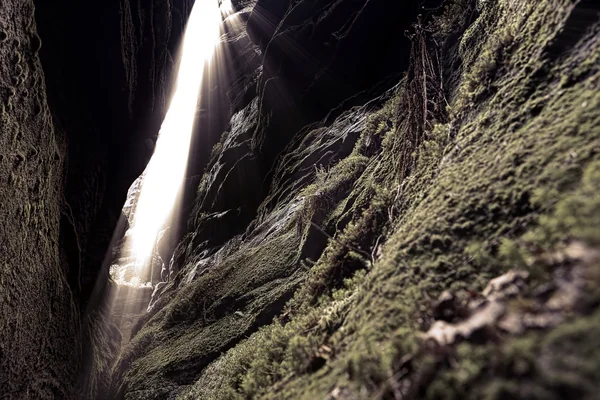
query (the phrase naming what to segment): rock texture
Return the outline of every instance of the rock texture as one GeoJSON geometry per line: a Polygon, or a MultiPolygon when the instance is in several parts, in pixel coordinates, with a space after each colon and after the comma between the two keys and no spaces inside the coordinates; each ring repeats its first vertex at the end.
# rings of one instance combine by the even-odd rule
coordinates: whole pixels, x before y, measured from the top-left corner
{"type": "Polygon", "coordinates": [[[59,225],[62,200],[63,170],[66,146],[63,132],[55,127],[46,99],[44,76],[38,54],[42,42],[35,29],[34,10],[32,2],[6,1],[0,7],[0,89],[1,93],[0,120],[0,196],[2,267],[0,274],[0,385],[3,389],[3,395],[12,398],[41,398],[68,397],[76,379],[71,369],[78,365],[81,354],[80,339],[79,311],[72,297],[67,278],[67,266],[60,262],[59,225]]]}
{"type": "Polygon", "coordinates": [[[600,281],[598,275],[600,244],[600,13],[596,0],[527,1],[523,0],[367,1],[337,0],[232,0],[236,12],[224,21],[221,48],[203,86],[180,219],[157,250],[166,263],[155,289],[117,288],[114,322],[104,314],[111,257],[128,226],[121,212],[128,188],[144,168],[165,110],[176,51],[192,1],[125,0],[85,4],[72,0],[4,0],[0,5],[0,243],[0,386],[6,398],[207,399],[362,399],[547,399],[596,398],[599,389],[600,281]],[[149,303],[149,309],[135,324],[132,317],[149,303]],[[119,353],[119,341],[132,339],[119,353]]]}
{"type": "Polygon", "coordinates": [[[157,286],[147,315],[139,321],[116,366],[109,398],[139,399],[326,398],[591,398],[596,394],[598,358],[587,355],[593,344],[576,344],[579,337],[597,343],[598,298],[597,259],[589,256],[584,273],[576,261],[546,262],[547,254],[557,254],[577,242],[587,255],[598,253],[598,160],[599,10],[591,1],[526,2],[457,0],[429,4],[420,17],[411,2],[257,1],[247,20],[248,43],[243,32],[223,38],[228,44],[243,39],[243,54],[262,57],[254,73],[249,67],[233,85],[231,113],[206,165],[186,214],[188,223],[170,262],[168,279],[157,286]],[[474,301],[490,279],[495,286],[509,269],[530,271],[496,310],[476,312],[474,301]],[[581,309],[566,300],[549,312],[545,295],[566,294],[574,281],[581,309]],[[547,324],[529,323],[548,312],[561,317],[547,324]],[[440,295],[445,291],[469,306],[463,310],[440,295]]]}
{"type": "Polygon", "coordinates": [[[73,1],[9,1],[0,4],[0,164],[0,198],[2,222],[0,237],[2,260],[0,300],[0,385],[6,398],[91,398],[106,385],[111,359],[117,351],[119,336],[103,319],[100,306],[108,280],[108,269],[101,267],[112,236],[125,233],[117,225],[128,186],[142,171],[152,150],[153,140],[165,110],[174,53],[190,6],[187,2],[118,1],[94,5],[73,1]],[[135,10],[135,21],[126,11],[135,10]]]}
{"type": "Polygon", "coordinates": [[[71,287],[86,298],[92,291],[114,230],[130,184],[141,174],[153,150],[153,143],[162,122],[169,96],[170,78],[178,42],[190,5],[187,1],[167,2],[132,2],[125,0],[91,7],[87,4],[70,1],[52,2],[37,0],[35,4],[38,29],[44,44],[40,54],[48,87],[48,98],[56,119],[68,137],[66,185],[65,190],[65,211],[62,220],[61,234],[67,250],[64,256],[69,264],[71,287]]]}

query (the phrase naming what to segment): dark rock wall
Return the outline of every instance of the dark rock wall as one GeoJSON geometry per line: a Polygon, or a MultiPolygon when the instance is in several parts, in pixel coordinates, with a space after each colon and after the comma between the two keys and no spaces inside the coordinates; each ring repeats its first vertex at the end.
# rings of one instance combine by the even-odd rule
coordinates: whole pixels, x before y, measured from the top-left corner
{"type": "Polygon", "coordinates": [[[336,108],[351,97],[357,96],[337,110],[337,114],[353,104],[361,104],[379,94],[398,80],[399,75],[408,66],[410,42],[403,32],[414,22],[424,6],[434,2],[405,1],[391,2],[383,0],[363,2],[349,1],[321,1],[271,2],[267,0],[258,2],[250,17],[248,24],[250,35],[264,53],[264,70],[259,87],[261,95],[261,111],[265,119],[262,130],[255,138],[256,144],[265,154],[265,161],[269,168],[274,159],[291,138],[283,132],[295,132],[307,123],[321,119],[333,111],[332,116],[336,116],[336,108]],[[369,93],[361,93],[369,89],[369,93]]]}
{"type": "Polygon", "coordinates": [[[119,334],[106,329],[98,308],[109,276],[102,264],[118,221],[128,187],[143,169],[152,152],[153,144],[167,106],[176,51],[190,6],[188,1],[113,1],[97,3],[37,0],[0,3],[0,88],[2,99],[0,128],[2,225],[0,234],[2,262],[0,300],[2,323],[0,330],[0,384],[2,395],[11,398],[80,398],[90,396],[104,384],[119,334]]]}
{"type": "MultiPolygon", "coordinates": [[[[440,5],[440,0],[425,2],[410,1],[385,4],[375,1],[363,3],[353,1],[331,2],[243,1],[233,2],[238,13],[223,24],[226,34],[214,69],[208,72],[202,91],[199,117],[191,149],[188,170],[190,186],[186,193],[182,215],[183,222],[190,213],[219,213],[236,209],[236,221],[228,224],[229,235],[217,234],[225,239],[240,231],[254,217],[257,208],[267,195],[275,160],[297,131],[306,125],[327,117],[332,120],[345,110],[378,96],[395,84],[408,65],[411,42],[402,32],[417,20],[419,12],[440,5]]],[[[189,227],[182,226],[174,235],[176,241],[197,228],[192,219],[189,227]]]]}
{"type": "Polygon", "coordinates": [[[2,263],[0,274],[0,384],[5,398],[69,398],[77,377],[72,373],[77,368],[81,354],[79,312],[67,282],[68,266],[60,261],[59,233],[65,154],[65,137],[63,131],[55,127],[47,102],[43,71],[38,54],[41,44],[36,28],[33,3],[29,1],[9,1],[0,4],[0,89],[1,93],[0,138],[0,219],[0,244],[2,263]]]}
{"type": "Polygon", "coordinates": [[[183,30],[184,17],[190,10],[187,2],[144,2],[114,1],[92,6],[84,3],[69,1],[51,2],[40,0],[35,2],[39,34],[45,43],[40,54],[48,87],[48,96],[55,118],[67,135],[68,146],[65,197],[65,210],[61,221],[66,260],[70,266],[70,281],[75,292],[82,291],[84,297],[89,296],[96,282],[97,274],[118,219],[129,186],[143,170],[149,158],[168,103],[170,82],[179,38],[183,30]]]}

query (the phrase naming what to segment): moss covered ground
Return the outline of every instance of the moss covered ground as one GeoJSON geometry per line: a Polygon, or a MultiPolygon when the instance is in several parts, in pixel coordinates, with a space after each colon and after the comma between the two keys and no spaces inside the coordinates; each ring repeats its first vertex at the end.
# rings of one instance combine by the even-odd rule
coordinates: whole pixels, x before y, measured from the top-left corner
{"type": "Polygon", "coordinates": [[[307,131],[288,149],[276,171],[272,190],[250,227],[227,258],[179,291],[147,320],[122,356],[114,382],[116,391],[127,398],[162,398],[166,393],[183,398],[230,399],[260,398],[281,399],[328,398],[526,399],[595,398],[598,388],[600,365],[598,351],[600,278],[590,275],[585,293],[586,309],[575,312],[555,328],[526,331],[521,335],[502,334],[492,340],[465,341],[455,346],[430,348],[418,338],[434,323],[433,305],[442,291],[480,292],[489,280],[512,268],[529,269],[531,291],[545,284],[552,273],[551,266],[528,261],[540,253],[551,252],[576,239],[595,249],[600,245],[600,26],[596,18],[581,29],[580,9],[597,12],[590,2],[557,1],[453,0],[424,30],[429,53],[443,71],[426,88],[437,85],[446,103],[436,114],[425,112],[424,130],[415,135],[407,98],[426,95],[405,79],[379,109],[361,108],[342,116],[334,130],[322,127],[307,131]],[[355,128],[344,131],[352,114],[355,128]],[[349,144],[340,138],[353,137],[350,149],[341,151],[349,144]],[[276,227],[264,234],[265,221],[276,227]],[[285,222],[278,225],[268,218],[275,216],[285,222]]]}

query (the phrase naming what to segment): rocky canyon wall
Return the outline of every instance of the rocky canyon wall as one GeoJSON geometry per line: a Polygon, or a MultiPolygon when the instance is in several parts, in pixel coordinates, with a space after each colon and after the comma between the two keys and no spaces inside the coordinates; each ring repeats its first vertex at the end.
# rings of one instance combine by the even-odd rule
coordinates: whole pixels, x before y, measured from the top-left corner
{"type": "Polygon", "coordinates": [[[1,258],[0,287],[0,383],[3,398],[78,398],[91,396],[105,384],[110,363],[118,347],[118,333],[100,330],[99,304],[108,281],[108,274],[102,264],[118,220],[128,186],[142,171],[151,153],[168,98],[173,61],[190,5],[184,1],[154,2],[111,1],[95,5],[73,1],[8,1],[0,3],[0,89],[1,93],[0,150],[1,258]]]}
{"type": "Polygon", "coordinates": [[[131,341],[120,349],[120,333],[102,311],[109,280],[105,257],[128,226],[117,226],[127,189],[147,163],[168,104],[179,43],[192,0],[115,0],[91,4],[68,0],[4,0],[0,5],[0,383],[1,397],[21,399],[250,399],[364,399],[537,399],[596,398],[599,376],[600,277],[600,10],[595,0],[454,0],[406,1],[372,0],[231,0],[236,12],[224,21],[219,53],[203,84],[178,226],[157,249],[166,265],[146,313],[131,330],[131,341]]]}
{"type": "Polygon", "coordinates": [[[592,1],[533,2],[454,0],[411,10],[410,2],[258,1],[247,19],[247,53],[260,53],[258,72],[245,74],[243,101],[237,103],[197,187],[186,231],[171,260],[169,279],[158,286],[147,317],[141,318],[116,367],[110,397],[131,399],[176,398],[236,399],[485,398],[593,398],[599,358],[589,353],[597,336],[598,262],[598,161],[599,9],[592,1]]]}
{"type": "Polygon", "coordinates": [[[79,311],[69,288],[67,266],[60,261],[59,230],[62,201],[63,171],[66,148],[64,133],[54,125],[47,102],[43,72],[38,53],[42,42],[35,29],[34,10],[32,2],[9,1],[1,3],[0,50],[2,105],[0,146],[2,153],[1,181],[2,259],[0,306],[2,314],[2,326],[0,330],[0,383],[6,395],[16,398],[51,398],[55,396],[68,396],[75,383],[75,378],[70,369],[78,365],[81,352],[79,345],[79,311]]]}
{"type": "Polygon", "coordinates": [[[556,1],[452,0],[444,2],[263,1],[236,4],[244,24],[222,38],[250,61],[234,73],[234,85],[214,89],[230,95],[230,113],[211,134],[212,154],[205,148],[191,191],[185,226],[170,263],[168,279],[157,286],[149,313],[139,321],[116,366],[109,398],[140,399],[185,398],[228,399],[493,398],[593,398],[596,388],[598,359],[589,353],[596,342],[598,314],[598,210],[599,35],[599,8],[591,1],[556,1]]]}

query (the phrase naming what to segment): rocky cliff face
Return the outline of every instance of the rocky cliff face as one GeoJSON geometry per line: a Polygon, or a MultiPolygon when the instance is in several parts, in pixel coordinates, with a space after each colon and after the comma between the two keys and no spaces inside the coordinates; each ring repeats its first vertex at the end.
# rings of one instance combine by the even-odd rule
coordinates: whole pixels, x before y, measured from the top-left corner
{"type": "Polygon", "coordinates": [[[102,264],[118,220],[128,187],[144,168],[153,146],[152,140],[164,115],[175,48],[190,6],[185,1],[161,2],[111,2],[94,5],[73,1],[7,1],[0,4],[0,90],[1,94],[0,133],[0,183],[2,269],[0,273],[0,386],[6,398],[78,398],[91,396],[105,384],[111,359],[118,347],[118,334],[97,328],[103,324],[99,306],[109,276],[102,264]],[[126,12],[135,10],[135,18],[126,12]]]}
{"type": "MultiPolygon", "coordinates": [[[[596,398],[599,380],[600,262],[600,10],[594,0],[519,1],[497,0],[394,1],[232,0],[236,13],[224,22],[220,69],[207,69],[180,218],[185,223],[169,232],[157,251],[167,264],[145,314],[134,326],[127,320],[122,334],[133,337],[114,362],[121,334],[102,311],[112,251],[128,226],[116,226],[129,186],[144,168],[166,108],[176,48],[192,3],[188,0],[108,2],[94,5],[66,0],[57,2],[4,0],[0,6],[0,237],[3,258],[0,273],[0,387],[7,398],[208,399],[272,398],[527,399],[596,398]]],[[[118,305],[113,318],[127,317],[127,304],[118,305]]]]}
{"type": "Polygon", "coordinates": [[[243,24],[222,37],[226,46],[235,46],[238,66],[228,84],[213,86],[229,109],[217,123],[210,114],[201,117],[198,130],[209,129],[203,145],[215,143],[211,154],[199,152],[186,211],[187,225],[170,262],[169,278],[157,286],[149,313],[139,321],[116,366],[109,398],[143,399],[176,398],[330,398],[593,398],[597,384],[598,358],[589,353],[596,344],[598,313],[598,185],[600,44],[598,7],[591,1],[528,2],[453,0],[417,6],[420,2],[284,1],[235,2],[243,24]]]}
{"type": "Polygon", "coordinates": [[[65,267],[60,263],[59,236],[59,223],[62,201],[63,169],[65,153],[65,138],[61,131],[55,127],[47,104],[43,72],[38,56],[41,42],[35,28],[33,4],[9,1],[2,4],[2,17],[0,21],[1,115],[1,159],[0,178],[2,189],[1,219],[2,260],[0,302],[2,317],[0,332],[0,384],[7,395],[16,398],[66,396],[76,382],[69,368],[79,364],[79,312],[70,293],[65,267]]]}

